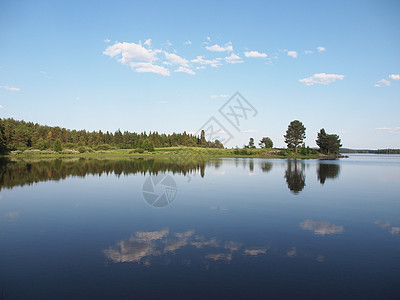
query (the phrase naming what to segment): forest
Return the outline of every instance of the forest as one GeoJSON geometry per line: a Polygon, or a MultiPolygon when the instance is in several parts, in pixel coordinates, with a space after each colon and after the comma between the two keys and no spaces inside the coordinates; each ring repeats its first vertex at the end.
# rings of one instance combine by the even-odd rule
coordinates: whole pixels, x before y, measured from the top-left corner
{"type": "Polygon", "coordinates": [[[108,131],[104,132],[100,131],[72,130],[58,127],[44,126],[37,123],[15,120],[11,118],[6,119],[0,119],[0,153],[2,154],[16,150],[36,149],[40,150],[44,150],[48,149],[58,151],[64,148],[69,149],[75,149],[81,152],[85,152],[91,149],[96,150],[107,150],[112,147],[122,149],[137,149],[140,151],[152,151],[158,147],[170,147],[183,146],[194,147],[217,148],[223,148],[223,144],[219,140],[211,141],[206,140],[204,130],[199,137],[185,132],[168,134],[153,132],[148,133],[144,132],[139,133],[126,131],[122,132],[118,130],[113,133],[108,131]]]}

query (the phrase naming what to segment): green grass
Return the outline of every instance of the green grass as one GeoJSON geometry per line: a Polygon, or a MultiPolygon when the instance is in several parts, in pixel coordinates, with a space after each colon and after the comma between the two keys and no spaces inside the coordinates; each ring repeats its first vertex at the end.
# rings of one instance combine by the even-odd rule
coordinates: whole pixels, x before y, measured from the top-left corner
{"type": "Polygon", "coordinates": [[[225,149],[211,148],[189,147],[170,147],[166,148],[156,148],[154,152],[135,153],[132,149],[117,149],[79,153],[58,153],[51,151],[35,151],[14,152],[5,156],[8,157],[19,157],[23,158],[30,157],[95,157],[99,158],[108,157],[130,157],[134,158],[147,157],[167,158],[179,160],[190,160],[216,158],[237,158],[241,157],[246,158],[285,158],[308,159],[316,159],[321,158],[321,154],[311,154],[303,155],[299,153],[297,154],[286,149],[225,149]]]}

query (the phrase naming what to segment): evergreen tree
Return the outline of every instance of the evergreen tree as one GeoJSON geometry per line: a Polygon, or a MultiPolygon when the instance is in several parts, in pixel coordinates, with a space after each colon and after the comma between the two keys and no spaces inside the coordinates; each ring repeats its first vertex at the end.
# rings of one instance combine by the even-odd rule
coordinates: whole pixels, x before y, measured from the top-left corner
{"type": "Polygon", "coordinates": [[[0,154],[6,154],[7,152],[7,148],[6,143],[4,139],[4,130],[3,125],[4,124],[0,123],[0,154]]]}
{"type": "Polygon", "coordinates": [[[341,146],[341,141],[338,135],[334,134],[328,134],[326,133],[324,128],[323,127],[317,135],[317,138],[316,143],[319,147],[321,152],[323,153],[330,154],[335,154],[339,153],[339,150],[342,145],[341,146]]]}
{"type": "Polygon", "coordinates": [[[146,151],[153,152],[154,150],[154,144],[148,139],[150,138],[146,138],[143,143],[142,149],[146,151]]]}
{"type": "Polygon", "coordinates": [[[54,148],[53,146],[54,151],[58,152],[62,151],[62,145],[59,139],[57,139],[54,144],[54,148]]]}
{"type": "Polygon", "coordinates": [[[288,148],[295,148],[295,152],[297,153],[297,150],[298,146],[302,144],[306,136],[305,133],[306,128],[304,126],[301,121],[295,120],[290,123],[286,132],[286,135],[284,135],[285,141],[286,145],[287,143],[288,148]]]}
{"type": "Polygon", "coordinates": [[[205,146],[206,145],[205,132],[204,130],[201,131],[200,144],[201,146],[205,146]]]}

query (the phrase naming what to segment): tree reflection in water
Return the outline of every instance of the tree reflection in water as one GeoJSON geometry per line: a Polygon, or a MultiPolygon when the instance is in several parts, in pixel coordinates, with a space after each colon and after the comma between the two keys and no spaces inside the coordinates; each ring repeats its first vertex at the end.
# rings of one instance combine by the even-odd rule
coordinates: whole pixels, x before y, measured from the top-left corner
{"type": "MultiPolygon", "coordinates": [[[[113,174],[117,176],[130,174],[155,175],[168,172],[188,176],[192,174],[200,174],[203,178],[205,174],[206,167],[221,168],[226,162],[223,160],[174,160],[154,158],[103,159],[95,158],[42,159],[16,159],[0,158],[0,189],[33,184],[38,182],[51,180],[56,181],[65,179],[70,176],[84,177],[88,175],[92,175],[113,174]]],[[[305,188],[305,169],[306,163],[302,160],[287,160],[286,165],[285,178],[289,189],[296,195],[305,188]]],[[[323,185],[328,178],[332,179],[338,177],[340,172],[340,164],[332,162],[320,162],[317,166],[317,179],[323,185]]],[[[236,168],[240,167],[240,163],[253,174],[256,166],[254,159],[240,159],[238,158],[233,161],[236,168]]],[[[257,164],[263,173],[267,173],[272,170],[274,162],[261,160],[257,164]]]]}
{"type": "Polygon", "coordinates": [[[90,175],[115,174],[116,176],[132,174],[153,175],[168,172],[186,175],[198,173],[204,178],[206,165],[215,164],[215,161],[194,160],[182,161],[171,161],[167,159],[90,159],[80,158],[58,159],[23,159],[13,160],[0,158],[0,189],[28,185],[39,182],[52,180],[57,181],[65,179],[70,176],[84,177],[90,175]]]}
{"type": "Polygon", "coordinates": [[[305,185],[305,173],[304,175],[305,164],[304,162],[300,162],[296,160],[288,160],[287,164],[287,168],[285,174],[285,178],[289,189],[295,194],[297,194],[304,189],[305,185]]]}
{"type": "Polygon", "coordinates": [[[340,172],[340,165],[335,163],[322,163],[320,162],[318,166],[317,173],[318,180],[319,180],[321,184],[324,184],[327,178],[330,178],[332,179],[337,178],[340,172]]]}
{"type": "Polygon", "coordinates": [[[262,162],[261,164],[261,168],[262,172],[268,173],[269,172],[272,170],[273,164],[270,162],[262,162]]]}

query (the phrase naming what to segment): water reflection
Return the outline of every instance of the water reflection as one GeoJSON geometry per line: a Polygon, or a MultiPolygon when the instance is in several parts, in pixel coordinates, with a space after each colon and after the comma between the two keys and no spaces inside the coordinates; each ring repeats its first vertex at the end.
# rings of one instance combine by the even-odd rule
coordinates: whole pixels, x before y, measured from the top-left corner
{"type": "Polygon", "coordinates": [[[262,172],[263,172],[267,173],[271,171],[272,169],[273,164],[270,162],[262,162],[261,164],[261,168],[262,172]]]}
{"type": "Polygon", "coordinates": [[[249,169],[250,173],[253,173],[254,171],[254,162],[255,161],[251,160],[249,162],[249,169]]]}
{"type": "Polygon", "coordinates": [[[340,170],[340,166],[339,164],[327,163],[319,163],[317,173],[318,180],[319,180],[321,184],[324,184],[327,178],[333,179],[339,176],[340,170]]]}
{"type": "Polygon", "coordinates": [[[287,251],[287,255],[288,257],[292,257],[296,256],[297,252],[297,248],[296,247],[292,247],[291,249],[287,251]]]}
{"type": "MultiPolygon", "coordinates": [[[[298,247],[294,246],[289,248],[283,246],[282,248],[265,241],[260,246],[246,245],[240,242],[231,240],[223,241],[214,237],[207,237],[197,234],[193,229],[178,233],[172,233],[168,227],[160,230],[145,232],[141,231],[134,233],[131,237],[121,240],[114,245],[103,251],[105,257],[114,263],[135,263],[147,266],[154,264],[158,264],[163,261],[168,263],[172,257],[185,262],[194,260],[208,266],[209,262],[222,262],[229,263],[240,259],[260,257],[268,254],[280,257],[297,258],[303,258],[305,257],[315,259],[319,262],[325,261],[325,256],[317,253],[299,251],[298,247]],[[155,260],[156,257],[163,259],[155,260]],[[181,249],[181,252],[176,252],[181,249]]],[[[311,220],[307,220],[300,225],[306,228],[303,229],[311,230],[320,235],[338,233],[343,231],[343,227],[324,222],[316,222],[311,220]]]]}
{"type": "Polygon", "coordinates": [[[62,159],[47,159],[11,160],[2,158],[0,161],[0,189],[33,184],[42,181],[54,180],[56,181],[65,179],[69,176],[73,176],[84,177],[90,174],[91,175],[114,174],[118,176],[130,174],[156,175],[160,173],[170,172],[174,174],[180,174],[187,175],[197,173],[204,177],[206,165],[215,164],[215,161],[176,161],[172,162],[166,159],[89,159],[82,158],[62,159]]]}
{"type": "Polygon", "coordinates": [[[265,254],[267,253],[267,249],[265,248],[248,248],[244,250],[244,255],[256,256],[260,255],[265,254]]]}
{"type": "MultiPolygon", "coordinates": [[[[226,174],[226,170],[216,171],[224,164],[231,164],[231,161],[218,160],[182,161],[178,160],[172,161],[168,159],[155,158],[96,159],[92,158],[88,159],[82,158],[54,159],[19,159],[13,160],[1,158],[0,161],[0,189],[33,184],[42,181],[54,180],[56,181],[65,179],[70,176],[84,177],[88,175],[96,175],[100,176],[113,174],[118,176],[131,174],[154,175],[167,173],[187,175],[190,183],[191,175],[200,174],[202,178],[205,177],[207,167],[215,170],[212,174],[226,174]]],[[[306,167],[315,166],[315,165],[307,163],[303,160],[282,160],[281,163],[286,167],[284,175],[288,188],[295,195],[299,194],[304,188],[306,184],[306,176],[305,175],[306,167]]],[[[257,175],[258,172],[269,173],[278,161],[269,161],[253,159],[238,159],[234,159],[234,166],[239,169],[241,165],[248,170],[251,175],[257,175]]],[[[337,178],[340,173],[340,164],[319,162],[316,169],[318,181],[323,185],[327,179],[337,178]]]]}
{"type": "Polygon", "coordinates": [[[387,229],[392,235],[396,235],[400,234],[400,227],[392,226],[391,225],[389,222],[382,222],[378,220],[377,219],[374,223],[380,227],[384,229],[387,229]]]}
{"type": "Polygon", "coordinates": [[[316,221],[309,219],[306,220],[300,223],[300,227],[305,230],[313,231],[315,235],[320,235],[324,236],[325,235],[342,233],[344,231],[344,227],[341,225],[337,225],[326,222],[316,221]]]}
{"type": "Polygon", "coordinates": [[[191,253],[203,255],[206,260],[219,261],[224,261],[228,262],[232,261],[234,252],[244,256],[259,256],[267,253],[267,247],[250,247],[244,248],[242,243],[235,241],[219,241],[216,237],[207,238],[204,236],[196,235],[194,230],[190,230],[180,233],[176,233],[172,234],[168,228],[157,231],[143,232],[137,232],[129,238],[120,241],[114,246],[103,251],[104,255],[110,260],[115,263],[125,263],[130,262],[137,263],[141,263],[145,265],[151,265],[150,258],[153,257],[171,254],[184,247],[191,247],[191,253]],[[198,248],[198,253],[193,252],[198,248]]]}
{"type": "Polygon", "coordinates": [[[289,189],[295,194],[297,194],[304,189],[305,185],[305,164],[306,163],[295,160],[294,161],[290,160],[287,163],[287,168],[285,174],[285,178],[289,189]]]}

